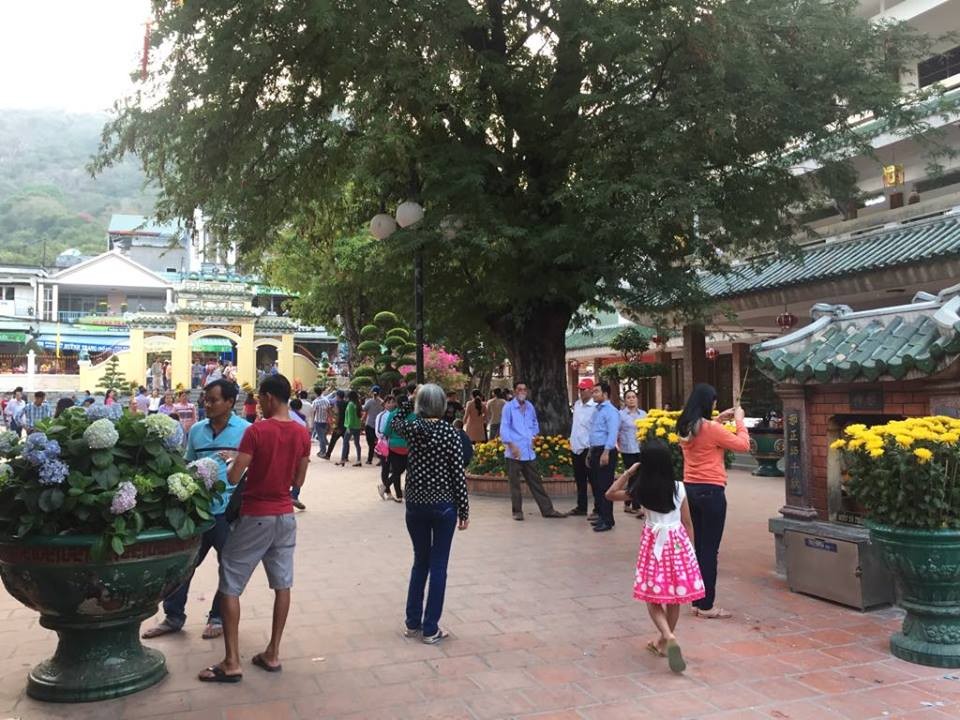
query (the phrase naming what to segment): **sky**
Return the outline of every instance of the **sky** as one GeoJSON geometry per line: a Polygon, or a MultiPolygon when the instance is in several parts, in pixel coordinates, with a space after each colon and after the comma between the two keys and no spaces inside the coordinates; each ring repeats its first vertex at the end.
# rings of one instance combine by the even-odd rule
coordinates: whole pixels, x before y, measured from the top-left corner
{"type": "Polygon", "coordinates": [[[106,110],[132,86],[129,73],[137,67],[142,52],[144,24],[150,17],[150,0],[0,0],[0,108],[37,109],[60,109],[72,112],[93,112],[106,110]]]}

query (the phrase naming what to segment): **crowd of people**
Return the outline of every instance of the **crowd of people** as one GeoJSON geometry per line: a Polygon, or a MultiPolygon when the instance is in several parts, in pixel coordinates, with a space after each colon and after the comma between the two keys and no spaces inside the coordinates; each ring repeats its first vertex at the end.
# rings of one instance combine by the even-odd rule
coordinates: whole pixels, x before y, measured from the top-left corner
{"type": "MultiPolygon", "coordinates": [[[[237,383],[219,376],[204,385],[198,406],[191,403],[189,393],[140,387],[126,407],[132,414],[164,413],[179,421],[184,431],[184,455],[189,462],[204,457],[217,459],[226,490],[212,511],[215,523],[202,536],[198,565],[212,549],[218,556],[220,578],[202,637],[224,637],[225,659],[199,673],[200,681],[237,683],[242,677],[238,648],[240,597],[256,566],[262,562],[275,597],[273,630],[266,648],[252,659],[262,671],[280,671],[280,642],[290,604],[296,534],[295,509],[305,510],[299,496],[315,441],[317,457],[331,460],[340,441],[339,467],[348,464],[352,447],[355,467],[364,465],[361,436],[366,440],[366,465],[379,464],[378,489],[381,498],[406,504],[405,522],[414,551],[402,634],[433,644],[448,636],[440,626],[450,551],[455,531],[469,528],[470,510],[465,474],[476,443],[495,436],[503,442],[514,520],[523,520],[521,484],[526,482],[544,518],[586,516],[599,534],[615,527],[614,503],[624,502],[624,510],[643,520],[633,591],[635,599],[645,602],[659,635],[647,645],[651,653],[667,658],[671,670],[683,672],[685,665],[676,634],[680,604],[692,603],[697,617],[726,619],[731,613],[715,605],[718,555],[726,517],[724,452],[744,451],[750,446],[741,407],[716,414],[716,391],[708,385],[696,385],[676,423],[685,467],[682,478],[675,477],[670,447],[658,440],[639,443],[635,423],[646,415],[634,390],[625,391],[618,409],[605,382],[580,381],[569,442],[578,504],[566,514],[555,509],[538,470],[535,439],[541,432],[527,384],[517,381],[511,390],[496,390],[488,400],[474,390],[465,406],[437,385],[410,384],[385,394],[375,386],[364,399],[354,390],[316,388],[312,394],[294,389],[282,374],[267,373],[257,391],[240,399],[237,383]],[[734,422],[734,433],[722,425],[734,422]]],[[[51,410],[43,392],[36,392],[30,402],[20,388],[0,401],[8,429],[29,433],[41,419],[58,415],[77,400],[64,395],[51,410]]],[[[182,631],[190,580],[163,602],[164,619],[144,633],[145,639],[182,631]]],[[[112,390],[101,398],[86,394],[80,405],[103,404],[105,416],[119,418],[125,407],[112,390]]]]}

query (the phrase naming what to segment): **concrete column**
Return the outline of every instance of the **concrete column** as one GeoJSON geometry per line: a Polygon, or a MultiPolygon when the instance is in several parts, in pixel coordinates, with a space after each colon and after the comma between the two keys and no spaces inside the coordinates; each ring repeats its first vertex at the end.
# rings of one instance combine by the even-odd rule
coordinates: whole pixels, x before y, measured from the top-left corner
{"type": "Polygon", "coordinates": [[[743,343],[733,343],[731,347],[732,349],[732,395],[735,406],[742,392],[742,384],[749,366],[750,360],[749,344],[743,343]]]}
{"type": "Polygon", "coordinates": [[[175,338],[175,343],[171,359],[172,366],[171,377],[171,383],[174,388],[180,385],[187,389],[191,388],[192,377],[191,379],[192,357],[189,324],[187,320],[178,320],[176,325],[175,338]]]}
{"type": "Polygon", "coordinates": [[[166,291],[166,304],[169,305],[173,303],[173,292],[172,288],[167,288],[166,291]]]}
{"type": "Polygon", "coordinates": [[[27,353],[27,376],[25,386],[28,392],[36,389],[35,381],[36,369],[36,352],[31,348],[27,353]]]}
{"type": "Polygon", "coordinates": [[[287,377],[292,386],[295,380],[294,373],[294,337],[292,333],[285,333],[281,335],[281,344],[278,350],[278,369],[280,373],[287,377]]]}
{"type": "Polygon", "coordinates": [[[672,405],[676,405],[675,401],[670,397],[671,385],[671,363],[672,359],[670,353],[659,351],[655,353],[654,362],[664,365],[666,369],[665,374],[655,377],[654,388],[654,398],[653,400],[655,408],[663,408],[664,404],[669,402],[672,405]]]}
{"type": "MultiPolygon", "coordinates": [[[[684,383],[683,392],[687,396],[697,383],[706,382],[707,378],[705,331],[703,325],[686,325],[683,329],[683,379],[684,383]]],[[[686,398],[674,398],[677,404],[684,402],[686,398]]]]}
{"type": "Polygon", "coordinates": [[[578,395],[579,365],[574,366],[572,363],[567,363],[567,388],[568,400],[571,405],[576,402],[578,395]]]}
{"type": "Polygon", "coordinates": [[[146,356],[144,332],[143,328],[137,327],[131,327],[129,343],[130,365],[132,376],[128,380],[132,382],[136,382],[138,386],[143,385],[146,379],[146,356]]]}
{"type": "Polygon", "coordinates": [[[240,340],[237,344],[237,380],[241,386],[246,384],[252,387],[256,387],[256,353],[254,343],[254,337],[255,327],[253,322],[243,322],[241,326],[240,340]]]}
{"type": "Polygon", "coordinates": [[[784,461],[785,477],[785,505],[779,511],[784,517],[802,520],[815,520],[818,516],[810,497],[810,489],[813,473],[813,459],[809,416],[807,410],[808,392],[801,386],[780,385],[776,390],[783,402],[785,453],[784,461]]]}
{"type": "Polygon", "coordinates": [[[55,283],[52,287],[52,291],[51,314],[50,321],[55,322],[59,321],[59,285],[55,283]]]}

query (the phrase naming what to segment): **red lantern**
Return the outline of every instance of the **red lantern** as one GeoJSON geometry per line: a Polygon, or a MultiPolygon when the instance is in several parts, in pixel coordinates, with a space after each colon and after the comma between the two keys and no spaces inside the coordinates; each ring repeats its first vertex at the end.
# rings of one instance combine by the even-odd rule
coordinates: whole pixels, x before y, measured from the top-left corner
{"type": "Polygon", "coordinates": [[[797,322],[796,316],[787,311],[785,311],[777,316],[776,321],[781,330],[788,330],[795,326],[797,322]]]}
{"type": "Polygon", "coordinates": [[[706,348],[706,358],[711,361],[716,360],[719,355],[719,351],[714,347],[706,348]]]}

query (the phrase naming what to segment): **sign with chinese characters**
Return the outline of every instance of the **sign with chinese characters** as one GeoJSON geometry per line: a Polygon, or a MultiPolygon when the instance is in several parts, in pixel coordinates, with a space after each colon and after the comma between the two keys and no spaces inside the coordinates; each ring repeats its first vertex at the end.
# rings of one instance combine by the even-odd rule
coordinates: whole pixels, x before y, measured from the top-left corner
{"type": "Polygon", "coordinates": [[[849,406],[851,410],[858,410],[883,411],[883,390],[878,388],[876,389],[853,390],[849,394],[849,406]]]}
{"type": "Polygon", "coordinates": [[[803,495],[801,439],[802,435],[800,417],[800,411],[792,409],[786,412],[785,432],[786,436],[786,448],[785,467],[788,491],[791,495],[800,497],[803,495]]]}

